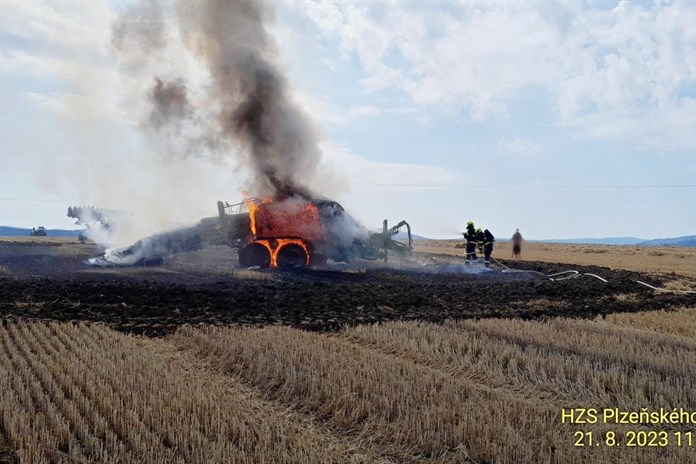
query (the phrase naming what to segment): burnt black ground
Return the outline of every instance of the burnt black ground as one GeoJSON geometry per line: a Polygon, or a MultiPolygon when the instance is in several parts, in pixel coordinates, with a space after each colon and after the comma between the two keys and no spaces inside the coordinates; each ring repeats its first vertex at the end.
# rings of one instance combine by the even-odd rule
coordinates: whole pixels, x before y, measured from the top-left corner
{"type": "Polygon", "coordinates": [[[513,267],[549,273],[570,269],[597,274],[610,281],[606,283],[589,277],[552,282],[534,274],[503,274],[499,270],[476,274],[464,273],[465,267],[450,262],[402,269],[380,268],[368,263],[364,268],[339,266],[332,270],[279,271],[273,270],[256,271],[250,275],[233,273],[234,255],[227,249],[169,258],[163,267],[151,268],[103,269],[86,266],[83,259],[94,255],[91,247],[77,244],[54,246],[0,244],[0,266],[6,270],[0,276],[0,318],[24,318],[66,321],[99,321],[121,331],[154,336],[166,334],[185,324],[239,324],[250,325],[283,324],[315,331],[333,331],[348,325],[394,320],[421,320],[437,322],[450,318],[516,317],[534,319],[556,316],[589,317],[616,312],[668,309],[684,306],[696,306],[696,295],[659,294],[634,282],[639,279],[657,285],[670,278],[604,268],[533,262],[516,262],[513,267]]]}

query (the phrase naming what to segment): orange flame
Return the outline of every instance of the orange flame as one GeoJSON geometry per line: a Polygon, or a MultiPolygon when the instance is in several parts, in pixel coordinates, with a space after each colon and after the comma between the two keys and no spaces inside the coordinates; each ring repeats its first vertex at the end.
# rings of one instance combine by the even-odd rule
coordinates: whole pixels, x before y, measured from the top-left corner
{"type": "Polygon", "coordinates": [[[270,248],[270,243],[266,241],[265,245],[271,252],[271,268],[278,268],[278,254],[282,248],[289,245],[294,244],[299,246],[305,250],[306,256],[306,265],[308,266],[310,262],[310,253],[308,248],[306,244],[303,240],[297,239],[277,239],[277,245],[274,250],[270,248]]]}
{"type": "Polygon", "coordinates": [[[320,219],[319,210],[317,206],[309,202],[284,201],[280,202],[268,198],[260,201],[256,201],[249,199],[244,200],[249,212],[251,236],[249,238],[249,242],[259,243],[268,249],[271,256],[271,267],[276,268],[278,265],[277,260],[279,251],[286,246],[293,244],[302,247],[307,257],[307,266],[310,261],[310,248],[307,244],[312,241],[321,240],[324,234],[320,219]]]}
{"type": "Polygon", "coordinates": [[[256,234],[256,213],[258,209],[258,205],[251,199],[245,197],[244,202],[249,212],[250,224],[251,233],[254,237],[256,234]]]}

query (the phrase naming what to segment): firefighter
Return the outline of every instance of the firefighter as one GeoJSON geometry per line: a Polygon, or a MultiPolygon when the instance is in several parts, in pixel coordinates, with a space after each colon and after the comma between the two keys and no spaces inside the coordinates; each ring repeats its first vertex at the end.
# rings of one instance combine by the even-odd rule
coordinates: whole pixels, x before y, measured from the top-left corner
{"type": "Polygon", "coordinates": [[[479,254],[483,255],[484,253],[484,247],[485,237],[483,232],[481,228],[477,228],[476,231],[476,239],[477,247],[479,254]]]}
{"type": "Polygon", "coordinates": [[[476,251],[476,246],[477,240],[475,227],[473,221],[468,221],[466,231],[463,235],[466,240],[466,259],[468,264],[471,261],[477,260],[476,251]]]}
{"type": "Polygon", "coordinates": [[[489,267],[494,244],[495,238],[491,232],[487,229],[485,229],[484,234],[484,255],[485,263],[486,267],[489,267]]]}

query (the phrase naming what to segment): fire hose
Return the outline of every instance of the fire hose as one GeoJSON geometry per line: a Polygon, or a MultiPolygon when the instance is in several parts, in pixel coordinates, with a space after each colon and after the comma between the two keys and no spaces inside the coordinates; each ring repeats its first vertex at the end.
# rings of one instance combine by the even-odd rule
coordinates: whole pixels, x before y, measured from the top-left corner
{"type": "MultiPolygon", "coordinates": [[[[605,283],[609,281],[600,276],[592,273],[584,273],[574,270],[568,270],[550,274],[545,274],[541,272],[532,270],[512,269],[494,258],[490,259],[503,268],[502,273],[528,273],[540,275],[552,281],[559,281],[572,279],[586,276],[595,278],[605,283]]],[[[669,289],[656,287],[639,280],[635,280],[634,282],[647,287],[653,290],[661,292],[687,294],[696,294],[696,291],[688,290],[683,290],[669,289]]]]}
{"type": "Polygon", "coordinates": [[[668,289],[655,287],[651,285],[641,281],[636,280],[637,283],[657,291],[666,292],[676,293],[689,294],[696,294],[696,291],[688,290],[684,290],[668,289]]]}

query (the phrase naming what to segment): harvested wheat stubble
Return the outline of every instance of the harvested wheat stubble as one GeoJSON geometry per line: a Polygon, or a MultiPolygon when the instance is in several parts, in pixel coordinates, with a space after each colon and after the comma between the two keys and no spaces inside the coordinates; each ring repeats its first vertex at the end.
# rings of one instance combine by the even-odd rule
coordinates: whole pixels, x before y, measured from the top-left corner
{"type": "MultiPolygon", "coordinates": [[[[504,324],[514,321],[484,320],[463,328],[459,322],[442,325],[423,323],[403,323],[393,322],[346,329],[341,337],[439,370],[449,375],[508,392],[512,395],[556,406],[559,415],[556,427],[566,431],[566,440],[555,443],[557,449],[566,451],[565,456],[559,454],[560,462],[569,462],[578,458],[568,440],[574,430],[583,427],[560,424],[560,408],[617,407],[623,410],[640,410],[643,406],[655,409],[665,406],[665,398],[671,398],[677,407],[696,409],[687,402],[696,380],[688,374],[666,375],[634,367],[632,359],[628,365],[567,352],[558,352],[535,345],[528,340],[518,343],[476,332],[475,326],[489,327],[500,324],[508,335],[515,331],[504,324]]],[[[692,449],[673,447],[669,448],[624,449],[607,453],[593,452],[582,456],[588,462],[612,462],[617,459],[621,462],[686,462],[692,459],[692,449]]],[[[589,428],[598,436],[609,430],[624,435],[629,430],[650,430],[648,425],[604,425],[597,424],[589,428]]],[[[535,322],[520,322],[524,328],[546,329],[557,338],[562,332],[552,325],[535,322]]],[[[656,426],[660,430],[684,429],[684,427],[656,426]]],[[[643,356],[650,357],[650,351],[645,351],[643,356]]],[[[663,356],[659,348],[656,355],[663,356]]]]}
{"type": "Polygon", "coordinates": [[[692,339],[696,339],[696,308],[684,308],[674,311],[654,311],[634,313],[616,314],[607,315],[606,320],[614,324],[621,326],[632,327],[672,335],[687,337],[692,339]]]}
{"type": "Polygon", "coordinates": [[[669,375],[620,363],[589,357],[574,353],[564,353],[541,346],[523,344],[462,328],[456,324],[440,325],[425,323],[386,323],[347,329],[342,335],[355,343],[376,348],[478,383],[554,404],[561,408],[572,404],[613,405],[617,407],[639,409],[648,405],[668,407],[696,407],[696,378],[686,375],[669,375]]]}
{"type": "Polygon", "coordinates": [[[260,329],[220,328],[182,329],[171,339],[174,343],[215,364],[222,370],[240,377],[266,393],[268,397],[321,418],[334,427],[358,434],[404,462],[415,458],[428,459],[434,462],[464,462],[470,457],[479,462],[652,462],[656,459],[670,459],[684,451],[659,450],[648,453],[649,459],[640,460],[637,452],[627,450],[621,456],[607,448],[585,450],[573,448],[571,432],[560,426],[560,409],[536,400],[525,400],[519,392],[500,391],[391,355],[327,335],[309,333],[282,327],[260,329]]]}
{"type": "Polygon", "coordinates": [[[0,329],[0,412],[5,430],[15,448],[20,462],[34,463],[57,462],[97,462],[190,463],[224,462],[239,463],[257,462],[276,463],[313,462],[317,463],[372,462],[332,437],[327,437],[257,400],[245,388],[228,377],[208,372],[178,356],[174,348],[159,340],[143,340],[123,335],[102,327],[81,325],[5,322],[0,329]]]}
{"type": "Polygon", "coordinates": [[[485,319],[478,321],[460,321],[451,323],[458,327],[511,341],[526,346],[539,346],[562,353],[580,355],[593,359],[620,363],[640,369],[646,369],[666,375],[670,374],[688,376],[696,375],[696,367],[692,362],[696,353],[696,341],[687,338],[649,332],[628,327],[621,327],[602,321],[591,321],[558,318],[541,323],[534,323],[518,320],[501,320],[485,319]]]}
{"type": "MultiPolygon", "coordinates": [[[[694,410],[692,366],[668,365],[670,353],[677,365],[694,354],[696,340],[597,321],[552,320],[545,323],[503,320],[455,321],[444,325],[420,323],[390,323],[348,329],[336,336],[310,333],[283,327],[183,329],[168,339],[147,339],[123,335],[101,326],[3,321],[0,330],[0,430],[4,430],[21,462],[173,462],[298,462],[359,463],[392,461],[397,462],[464,462],[472,458],[480,463],[693,462],[693,448],[573,448],[573,430],[626,432],[627,426],[573,426],[560,423],[560,407],[658,407],[683,398],[676,406],[694,410]]],[[[638,425],[630,430],[648,430],[638,425]]]]}

